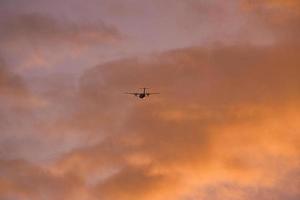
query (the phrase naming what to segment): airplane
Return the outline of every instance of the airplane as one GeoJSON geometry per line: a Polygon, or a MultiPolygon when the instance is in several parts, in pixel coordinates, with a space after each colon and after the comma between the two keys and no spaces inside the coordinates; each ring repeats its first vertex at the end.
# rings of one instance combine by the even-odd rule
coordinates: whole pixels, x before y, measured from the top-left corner
{"type": "Polygon", "coordinates": [[[141,99],[142,99],[149,96],[153,94],[160,94],[158,93],[153,93],[145,92],[147,91],[145,90],[150,88],[139,88],[144,90],[142,91],[144,92],[140,92],[130,93],[126,92],[125,94],[130,94],[135,96],[141,99]]]}

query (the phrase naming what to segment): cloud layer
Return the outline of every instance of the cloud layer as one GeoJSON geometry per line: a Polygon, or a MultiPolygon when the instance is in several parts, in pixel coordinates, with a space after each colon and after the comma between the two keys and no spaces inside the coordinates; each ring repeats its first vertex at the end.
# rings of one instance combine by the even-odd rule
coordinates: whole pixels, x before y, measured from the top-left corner
{"type": "MultiPolygon", "coordinates": [[[[85,177],[92,173],[102,173],[99,184],[95,187],[97,194],[106,199],[171,199],[187,195],[193,187],[223,188],[222,184],[229,184],[231,192],[239,191],[247,199],[252,199],[254,194],[247,191],[254,187],[269,188],[273,190],[286,175],[278,175],[279,169],[284,168],[288,174],[297,169],[299,162],[299,136],[297,132],[299,122],[298,109],[299,89],[298,68],[299,62],[294,47],[281,45],[263,49],[252,47],[227,47],[212,49],[208,51],[201,48],[184,49],[146,58],[123,60],[96,67],[83,77],[81,97],[84,103],[80,102],[82,106],[78,115],[80,120],[72,123],[93,130],[111,121],[107,137],[103,142],[93,147],[71,154],[61,161],[60,168],[80,165],[80,173],[85,177]],[[147,102],[133,104],[127,99],[120,101],[125,98],[114,92],[129,88],[137,88],[143,81],[156,88],[160,87],[163,95],[154,98],[147,102]],[[90,126],[93,119],[98,119],[96,123],[90,126]],[[109,121],[102,121],[103,116],[109,121]],[[186,185],[194,185],[186,189],[186,185]],[[95,155],[100,158],[93,160],[95,155]],[[127,115],[124,121],[124,111],[127,115]],[[155,77],[155,82],[150,81],[155,77]],[[286,66],[283,71],[282,65],[286,66]],[[111,174],[110,169],[114,169],[111,174]]],[[[298,192],[293,190],[283,194],[291,193],[292,198],[298,197],[298,192]]],[[[297,187],[298,182],[292,182],[292,187],[297,187]]],[[[273,198],[281,198],[279,194],[273,198]]]]}
{"type": "Polygon", "coordinates": [[[0,39],[4,45],[0,47],[0,199],[9,200],[29,199],[34,200],[46,199],[65,200],[195,200],[201,199],[266,200],[299,200],[300,146],[300,78],[299,57],[300,45],[298,37],[299,5],[296,1],[263,0],[255,3],[244,0],[230,0],[226,5],[218,0],[207,2],[190,0],[183,3],[168,1],[137,2],[133,1],[89,1],[88,5],[75,1],[68,1],[72,8],[67,19],[59,19],[54,15],[67,8],[64,2],[60,7],[41,1],[22,6],[19,1],[1,2],[8,20],[1,20],[0,39]],[[160,93],[144,100],[122,94],[126,92],[134,92],[141,87],[151,87],[151,91],[160,93]],[[203,28],[210,37],[198,37],[193,32],[203,28]],[[70,57],[63,52],[76,48],[81,49],[70,57]],[[107,49],[110,53],[96,59],[98,52],[107,49]],[[172,31],[180,35],[163,40],[172,31]],[[19,57],[14,55],[31,55],[30,60],[19,57]],[[97,15],[93,10],[100,5],[101,12],[97,15]],[[59,9],[42,13],[46,7],[59,9]],[[167,23],[176,14],[176,23],[167,23]],[[149,53],[141,55],[138,51],[142,48],[149,53]],[[160,36],[148,30],[155,27],[160,36]],[[26,65],[30,70],[18,70],[26,65]],[[70,22],[83,16],[82,21],[70,22]],[[136,28],[135,23],[146,29],[136,28]],[[181,41],[183,35],[190,36],[181,41]],[[161,45],[155,42],[166,41],[161,45]],[[13,10],[10,5],[17,5],[13,10]]]}
{"type": "Polygon", "coordinates": [[[97,24],[85,24],[81,25],[69,23],[63,23],[56,20],[50,17],[39,14],[21,14],[21,15],[10,17],[9,20],[2,20],[1,27],[2,27],[1,31],[0,36],[3,41],[18,42],[25,40],[35,42],[42,42],[50,44],[54,42],[67,42],[77,45],[87,44],[91,43],[108,42],[116,39],[120,37],[120,36],[116,29],[108,26],[101,22],[97,24]]]}

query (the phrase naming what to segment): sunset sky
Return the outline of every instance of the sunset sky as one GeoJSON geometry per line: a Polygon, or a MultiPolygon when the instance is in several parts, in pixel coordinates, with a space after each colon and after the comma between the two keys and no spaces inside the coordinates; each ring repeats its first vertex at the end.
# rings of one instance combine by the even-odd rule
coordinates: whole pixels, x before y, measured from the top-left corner
{"type": "Polygon", "coordinates": [[[0,0],[0,200],[300,200],[300,0],[62,0],[0,0]],[[150,87],[152,91],[161,93],[142,100],[123,93],[136,91],[142,87],[150,87]]]}

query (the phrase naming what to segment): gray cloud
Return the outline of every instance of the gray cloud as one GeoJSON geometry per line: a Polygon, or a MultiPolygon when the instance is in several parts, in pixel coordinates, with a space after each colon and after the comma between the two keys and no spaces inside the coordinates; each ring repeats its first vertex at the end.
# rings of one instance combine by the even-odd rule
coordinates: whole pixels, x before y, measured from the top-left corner
{"type": "Polygon", "coordinates": [[[21,77],[15,74],[8,69],[8,67],[3,59],[0,58],[0,95],[3,96],[8,96],[13,95],[17,96],[20,95],[20,96],[24,95],[28,92],[26,87],[24,86],[24,82],[21,77]]]}
{"type": "Polygon", "coordinates": [[[65,42],[77,45],[81,45],[93,43],[102,43],[111,42],[115,40],[119,40],[121,37],[120,33],[113,27],[107,25],[101,21],[94,24],[93,23],[79,24],[58,21],[50,17],[39,14],[23,14],[18,16],[9,17],[4,20],[1,20],[1,26],[0,37],[3,41],[7,41],[14,42],[21,40],[26,40],[33,43],[38,42],[43,42],[50,45],[53,42],[59,42],[57,43],[65,42]]]}
{"type": "Polygon", "coordinates": [[[35,200],[42,199],[52,199],[54,198],[58,200],[67,199],[77,199],[76,195],[76,191],[82,186],[82,181],[73,175],[66,176],[62,177],[56,175],[40,167],[27,162],[22,160],[16,160],[10,161],[0,160],[0,185],[1,183],[0,195],[1,199],[31,199],[35,200]]]}

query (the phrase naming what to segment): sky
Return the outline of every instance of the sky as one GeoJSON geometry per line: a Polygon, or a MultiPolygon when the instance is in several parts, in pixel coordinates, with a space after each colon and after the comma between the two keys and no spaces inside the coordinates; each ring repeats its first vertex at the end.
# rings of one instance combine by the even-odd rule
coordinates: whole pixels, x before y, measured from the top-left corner
{"type": "Polygon", "coordinates": [[[300,200],[300,38],[300,0],[94,0],[51,0],[0,0],[0,200],[228,200],[300,200]],[[143,87],[150,87],[151,91],[161,93],[142,100],[123,93],[134,92],[143,87]]]}

